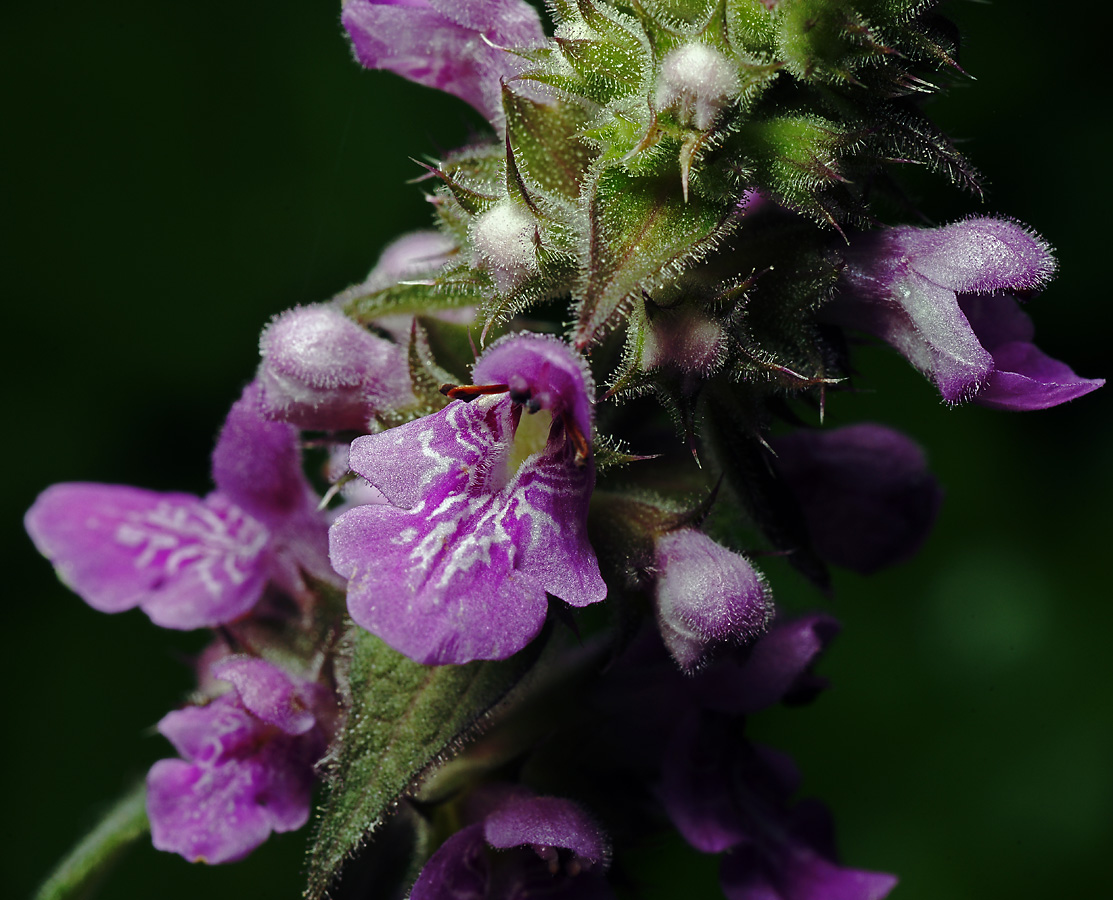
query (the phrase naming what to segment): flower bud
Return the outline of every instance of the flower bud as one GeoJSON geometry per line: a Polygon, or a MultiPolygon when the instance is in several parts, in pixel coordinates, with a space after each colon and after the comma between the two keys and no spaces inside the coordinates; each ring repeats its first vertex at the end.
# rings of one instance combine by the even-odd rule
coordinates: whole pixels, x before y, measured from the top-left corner
{"type": "Polygon", "coordinates": [[[473,225],[471,234],[476,250],[491,275],[500,294],[509,293],[539,271],[536,255],[538,236],[536,219],[520,205],[506,198],[477,218],[473,225]]]}
{"type": "Polygon", "coordinates": [[[412,402],[405,359],[399,346],[372,334],[330,305],[295,308],[280,315],[264,330],[260,340],[261,363],[258,378],[263,387],[263,407],[267,415],[307,429],[334,430],[351,429],[366,430],[369,421],[378,411],[412,402]]]}
{"type": "Polygon", "coordinates": [[[662,637],[675,661],[686,671],[693,671],[704,661],[709,651],[720,645],[748,643],[764,632],[772,618],[773,608],[763,576],[742,556],[723,547],[701,532],[691,528],[681,528],[659,536],[655,546],[657,577],[655,596],[657,620],[662,637]]]}
{"type": "Polygon", "coordinates": [[[455,248],[454,242],[446,235],[438,231],[427,229],[410,232],[394,240],[383,249],[375,266],[369,274],[364,286],[376,289],[389,286],[406,279],[435,272],[442,267],[455,248]]]}
{"type": "Polygon", "coordinates": [[[929,469],[921,447],[899,432],[870,422],[826,431],[801,430],[775,438],[772,444],[777,454],[777,466],[800,503],[816,551],[828,562],[868,575],[911,558],[928,538],[942,501],[942,490],[929,469]]]}
{"type": "Polygon", "coordinates": [[[687,307],[677,310],[663,310],[655,315],[645,334],[642,350],[641,365],[646,371],[663,366],[671,366],[688,373],[697,372],[709,374],[721,363],[726,343],[726,337],[721,324],[713,318],[696,309],[687,307]]]}
{"type": "Polygon", "coordinates": [[[689,124],[702,131],[709,129],[722,108],[726,106],[739,89],[738,78],[731,63],[721,52],[703,43],[693,42],[671,50],[664,58],[657,81],[655,102],[658,109],[675,108],[682,123],[689,124]]]}

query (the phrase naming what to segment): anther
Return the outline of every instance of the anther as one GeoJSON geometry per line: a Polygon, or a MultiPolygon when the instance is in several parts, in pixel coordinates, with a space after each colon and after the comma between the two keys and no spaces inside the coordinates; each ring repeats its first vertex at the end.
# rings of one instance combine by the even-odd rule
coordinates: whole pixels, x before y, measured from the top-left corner
{"type": "Polygon", "coordinates": [[[505,384],[467,385],[455,385],[447,383],[440,385],[439,392],[451,399],[458,399],[468,403],[480,396],[507,392],[509,387],[505,384]]]}
{"type": "Polygon", "coordinates": [[[571,417],[566,411],[561,411],[561,420],[567,434],[576,449],[575,462],[576,466],[583,466],[588,458],[590,450],[588,440],[571,417]]]}

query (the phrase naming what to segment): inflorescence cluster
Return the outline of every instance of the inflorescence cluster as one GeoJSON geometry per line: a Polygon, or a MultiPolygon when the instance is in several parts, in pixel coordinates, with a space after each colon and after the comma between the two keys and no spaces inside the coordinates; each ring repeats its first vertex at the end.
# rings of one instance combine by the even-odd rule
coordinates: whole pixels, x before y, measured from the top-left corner
{"type": "Polygon", "coordinates": [[[525,0],[347,0],[341,18],[357,60],[461,97],[490,121],[489,135],[426,166],[436,226],[390,244],[366,280],[329,301],[282,312],[261,333],[259,373],[230,411],[212,456],[213,492],[203,497],[97,484],[55,484],[27,512],[26,529],[63,580],[91,606],[108,613],[138,607],[165,629],[213,629],[193,698],[157,724],[179,756],[156,763],[146,779],[146,813],[155,847],[210,864],[239,860],[274,833],[307,825],[315,783],[326,782],[310,855],[308,896],[323,896],[352,855],[375,856],[375,832],[399,833],[412,861],[372,895],[435,898],[609,897],[623,888],[625,849],[672,826],[696,851],[722,855],[721,886],[731,900],[877,900],[896,879],[840,864],[824,806],[794,797],[799,777],[787,756],[745,738],[745,718],[773,704],[807,702],[825,686],[812,667],[840,627],[830,615],[780,616],[754,554],[778,552],[823,589],[829,563],[868,574],[912,556],[930,530],[942,496],[919,447],[883,424],[822,428],[824,404],[850,402],[851,342],[868,336],[890,345],[930,380],[945,401],[1027,411],[1067,402],[1100,386],[1038,350],[1025,306],[1055,273],[1048,243],[1016,221],[979,215],[936,228],[882,222],[916,217],[903,203],[893,172],[910,161],[976,193],[978,174],[919,107],[958,68],[956,33],[931,0],[550,0],[552,35],[525,0]]]}

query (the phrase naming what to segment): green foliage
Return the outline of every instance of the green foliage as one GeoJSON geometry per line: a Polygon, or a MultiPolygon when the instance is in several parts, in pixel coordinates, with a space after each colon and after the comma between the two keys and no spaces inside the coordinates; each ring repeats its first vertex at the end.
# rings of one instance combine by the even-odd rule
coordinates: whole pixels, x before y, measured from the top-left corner
{"type": "Polygon", "coordinates": [[[610,325],[629,297],[654,290],[709,252],[730,228],[729,206],[693,197],[685,203],[680,177],[663,175],[634,175],[617,166],[601,171],[593,186],[589,203],[590,224],[583,251],[582,280],[575,293],[577,320],[575,339],[579,346],[588,346],[610,325]]]}
{"type": "Polygon", "coordinates": [[[583,108],[571,100],[559,100],[550,104],[538,103],[503,87],[503,106],[506,117],[508,147],[512,148],[515,161],[523,179],[531,186],[549,195],[574,201],[578,196],[587,171],[597,154],[580,137],[586,118],[583,108]]]}
{"type": "Polygon", "coordinates": [[[309,853],[307,899],[318,900],[326,895],[346,860],[379,828],[401,798],[414,791],[430,768],[446,760],[473,734],[484,717],[520,679],[532,660],[528,653],[497,662],[475,662],[460,666],[427,666],[413,662],[362,629],[352,625],[348,635],[351,654],[347,679],[350,695],[345,724],[330,755],[327,779],[330,788],[320,813],[314,843],[309,853]]]}
{"type": "Polygon", "coordinates": [[[483,302],[489,282],[484,275],[467,267],[458,267],[431,278],[397,283],[344,298],[343,311],[356,321],[367,324],[382,316],[398,314],[412,314],[470,306],[483,302]]]}
{"type": "Polygon", "coordinates": [[[774,53],[776,37],[776,19],[774,13],[760,0],[725,0],[725,7],[728,39],[733,46],[741,50],[764,57],[771,57],[774,53]]]}
{"type": "Polygon", "coordinates": [[[634,93],[644,96],[652,77],[650,49],[643,31],[633,18],[592,0],[577,0],[577,2],[556,4],[560,21],[554,39],[558,52],[543,56],[548,65],[527,73],[527,77],[597,104],[603,105],[634,93]]]}
{"type": "Polygon", "coordinates": [[[36,892],[33,900],[78,900],[92,896],[100,880],[131,844],[148,833],[149,827],[146,810],[146,784],[139,782],[112,806],[94,829],[73,848],[36,892]]]}
{"type": "Polygon", "coordinates": [[[754,167],[756,181],[789,208],[805,213],[819,222],[837,223],[841,216],[824,194],[848,181],[842,173],[844,156],[859,146],[854,135],[841,123],[816,115],[790,113],[753,119],[740,126],[731,143],[754,167]]]}

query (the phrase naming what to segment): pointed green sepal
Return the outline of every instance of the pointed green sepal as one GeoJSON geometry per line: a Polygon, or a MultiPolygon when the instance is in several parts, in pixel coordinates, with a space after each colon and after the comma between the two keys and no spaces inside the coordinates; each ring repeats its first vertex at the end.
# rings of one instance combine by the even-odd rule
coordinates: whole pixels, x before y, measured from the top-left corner
{"type": "Polygon", "coordinates": [[[728,40],[735,47],[760,56],[771,56],[774,52],[776,41],[776,14],[761,0],[725,0],[725,6],[728,40]]]}
{"type": "Polygon", "coordinates": [[[783,205],[810,216],[818,222],[838,226],[847,216],[849,202],[839,203],[826,194],[847,184],[850,180],[843,174],[844,158],[861,149],[861,137],[838,123],[812,113],[778,115],[767,118],[755,118],[741,125],[728,144],[753,167],[757,184],[774,194],[783,205]]]}
{"type": "Polygon", "coordinates": [[[361,324],[366,324],[381,316],[397,314],[417,314],[481,304],[489,288],[489,279],[482,273],[466,267],[458,267],[433,277],[401,282],[364,293],[350,291],[340,296],[344,313],[361,324]]]}
{"type": "Polygon", "coordinates": [[[584,109],[570,99],[559,99],[547,104],[539,103],[515,93],[512,89],[503,85],[503,106],[506,118],[507,141],[512,150],[521,178],[548,193],[570,199],[577,198],[588,169],[597,153],[578,138],[586,118],[584,109]]]}
{"type": "Polygon", "coordinates": [[[669,175],[633,175],[620,167],[605,169],[591,188],[590,220],[583,250],[585,271],[576,293],[578,319],[573,340],[580,349],[588,346],[613,324],[626,300],[643,292],[652,293],[715,247],[733,224],[730,205],[691,195],[686,203],[678,170],[669,175]]]}

